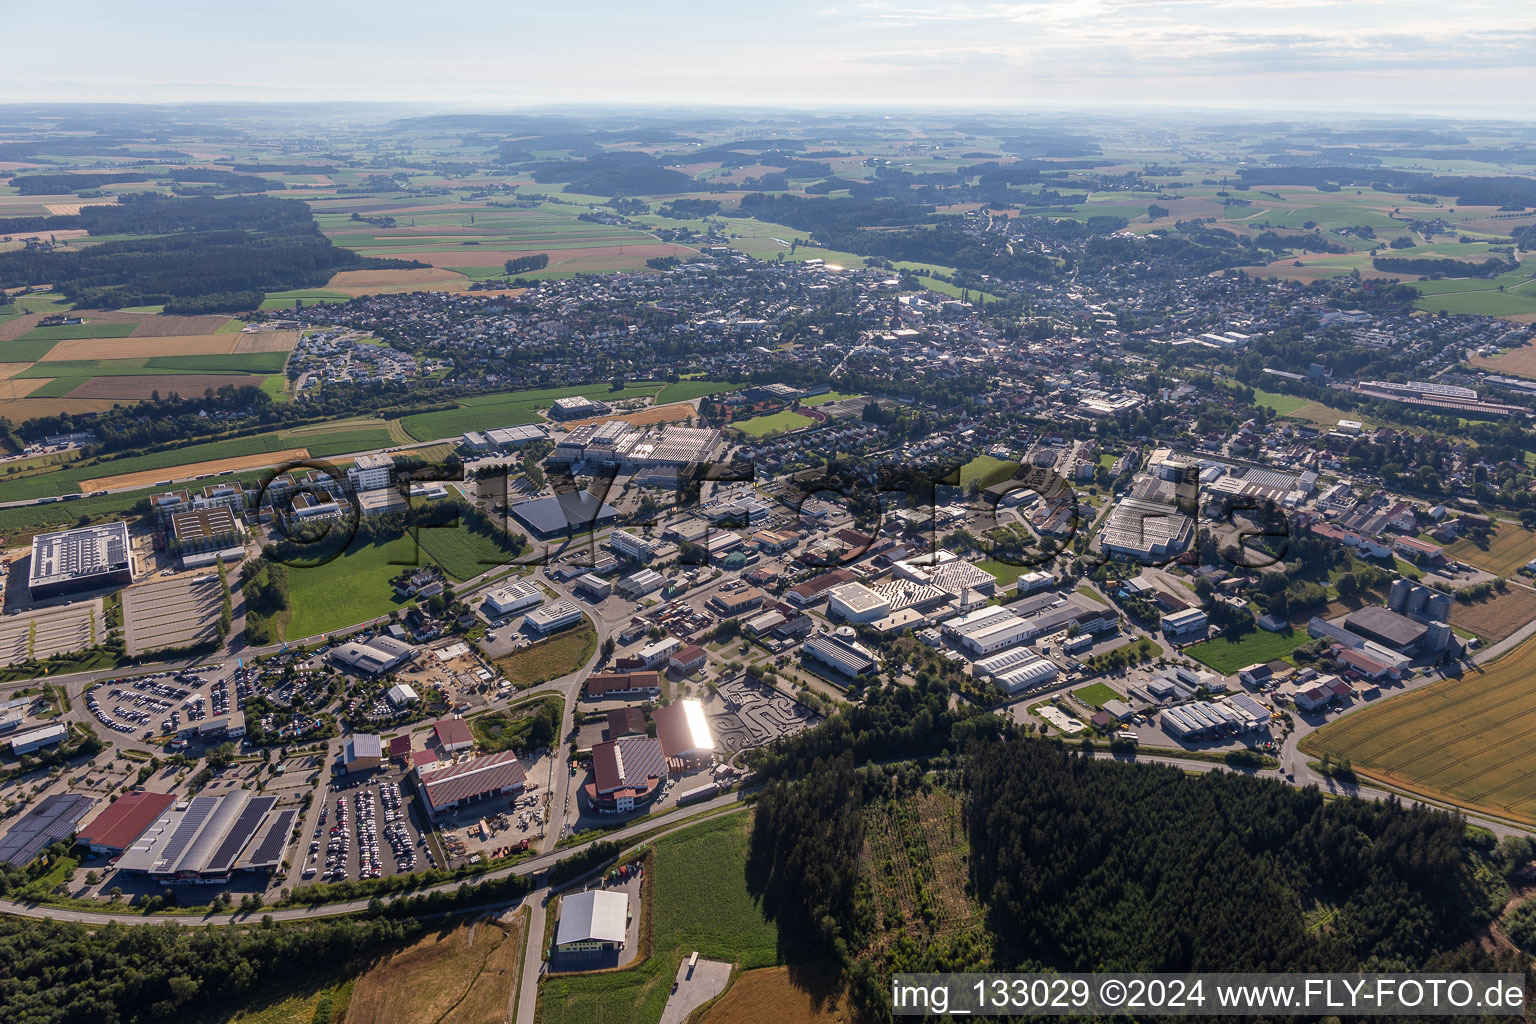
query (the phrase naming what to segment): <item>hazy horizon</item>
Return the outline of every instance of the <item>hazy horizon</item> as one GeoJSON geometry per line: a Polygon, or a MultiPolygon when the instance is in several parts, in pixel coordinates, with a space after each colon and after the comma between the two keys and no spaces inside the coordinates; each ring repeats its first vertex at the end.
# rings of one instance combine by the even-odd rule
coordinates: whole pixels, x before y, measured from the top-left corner
{"type": "MultiPolygon", "coordinates": [[[[993,109],[1288,110],[1327,106],[1360,113],[1511,117],[1536,116],[1536,78],[1528,57],[1536,37],[1536,9],[1495,0],[1469,0],[1447,20],[1444,5],[1417,0],[1388,5],[1374,0],[1048,0],[1032,3],[941,2],[922,6],[875,0],[840,8],[794,0],[761,9],[722,9],[690,0],[646,6],[595,0],[576,8],[520,7],[455,20],[394,0],[365,4],[346,0],[324,7],[273,0],[256,16],[173,0],[158,6],[155,19],[123,19],[120,6],[85,0],[73,7],[68,39],[55,48],[15,48],[0,71],[0,103],[79,102],[384,102],[470,109],[601,104],[844,108],[985,106],[993,109]]],[[[8,11],[5,24],[11,39],[48,40],[58,31],[56,12],[39,7],[8,11]]]]}

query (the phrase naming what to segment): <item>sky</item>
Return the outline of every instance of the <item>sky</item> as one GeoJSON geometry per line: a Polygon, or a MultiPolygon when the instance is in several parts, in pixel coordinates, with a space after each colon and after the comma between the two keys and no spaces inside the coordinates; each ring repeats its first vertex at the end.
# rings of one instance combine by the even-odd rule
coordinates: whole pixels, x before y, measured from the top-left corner
{"type": "Polygon", "coordinates": [[[891,0],[777,0],[754,4],[716,0],[580,0],[449,5],[389,0],[266,0],[250,5],[184,0],[142,0],[129,11],[120,1],[70,0],[67,16],[54,5],[0,0],[0,29],[11,42],[0,65],[0,102],[97,102],[370,100],[416,102],[448,108],[509,108],[571,103],[799,106],[959,106],[1030,109],[1155,106],[1175,108],[1372,111],[1510,117],[1536,114],[1536,3],[1526,0],[1042,0],[1029,3],[891,0]]]}

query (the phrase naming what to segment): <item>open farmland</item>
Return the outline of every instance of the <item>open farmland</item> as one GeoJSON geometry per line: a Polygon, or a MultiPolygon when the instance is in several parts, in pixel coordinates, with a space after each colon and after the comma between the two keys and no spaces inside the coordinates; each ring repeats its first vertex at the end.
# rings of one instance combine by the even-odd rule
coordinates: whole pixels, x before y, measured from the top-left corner
{"type": "Polygon", "coordinates": [[[1525,585],[1511,584],[1506,591],[1485,601],[1470,603],[1454,602],[1448,621],[1452,626],[1474,633],[1491,642],[1503,640],[1531,621],[1536,620],[1536,591],[1525,585]]]}
{"type": "Polygon", "coordinates": [[[1461,677],[1442,680],[1331,722],[1302,740],[1302,749],[1315,757],[1326,753],[1336,761],[1348,759],[1359,774],[1397,788],[1499,816],[1536,824],[1536,748],[1529,740],[1536,723],[1536,640],[1529,640],[1490,666],[1469,670],[1461,677]]]}
{"type": "Polygon", "coordinates": [[[61,396],[73,399],[108,399],[116,401],[134,401],[147,400],[157,394],[162,397],[176,394],[185,397],[201,396],[206,389],[215,389],[235,383],[243,384],[255,382],[245,377],[223,374],[181,374],[159,375],[148,374],[141,376],[110,376],[86,378],[61,396]]]}
{"type": "Polygon", "coordinates": [[[748,816],[737,813],[714,818],[658,839],[654,846],[654,864],[647,885],[652,934],[652,956],[632,968],[602,973],[560,975],[546,978],[540,986],[538,1013],[543,1024],[626,1024],[659,1020],[679,964],[695,950],[702,958],[734,963],[745,970],[778,964],[777,927],[764,919],[745,882],[748,816]]]}
{"type": "Polygon", "coordinates": [[[721,997],[703,1013],[698,1024],[755,1024],[767,1020],[782,1024],[848,1024],[853,1018],[853,1012],[835,969],[820,970],[799,968],[775,967],[742,972],[721,997]]]}
{"type": "Polygon", "coordinates": [[[92,338],[69,339],[58,342],[40,361],[45,363],[62,360],[81,360],[100,359],[104,360],[145,358],[159,356],[226,354],[234,352],[241,336],[233,334],[207,334],[152,337],[92,338]]]}
{"type": "Polygon", "coordinates": [[[283,464],[308,458],[310,453],[304,448],[293,448],[193,463],[162,466],[155,468],[86,479],[80,483],[83,490],[107,489],[111,490],[154,486],[157,481],[173,476],[183,479],[206,474],[221,474],[283,464]]]}
{"type": "Polygon", "coordinates": [[[521,911],[486,920],[444,927],[426,936],[414,945],[374,964],[356,981],[347,1010],[347,1019],[375,1024],[414,1024],[423,1020],[441,1024],[502,1024],[519,975],[527,914],[521,911]]]}
{"type": "Polygon", "coordinates": [[[612,415],[570,422],[572,426],[587,423],[598,423],[610,420],[619,420],[638,427],[666,423],[679,422],[694,416],[697,410],[691,403],[681,402],[668,405],[660,405],[652,406],[637,412],[612,415]]]}
{"type": "Polygon", "coordinates": [[[1469,537],[1461,537],[1445,548],[1448,557],[1463,561],[1499,576],[1510,576],[1536,557],[1536,534],[1513,523],[1501,522],[1496,525],[1485,545],[1469,537]]]}
{"type": "Polygon", "coordinates": [[[1474,355],[1468,361],[1468,365],[1502,375],[1515,376],[1536,379],[1536,344],[1528,344],[1491,357],[1474,355]]]}
{"type": "Polygon", "coordinates": [[[417,414],[404,418],[401,422],[411,437],[422,441],[457,436],[467,431],[544,421],[542,413],[556,398],[582,395],[609,402],[630,398],[653,396],[663,387],[659,384],[631,385],[616,393],[600,385],[553,388],[475,396],[463,400],[456,409],[417,414]]]}
{"type": "Polygon", "coordinates": [[[297,331],[265,331],[243,332],[236,335],[237,340],[232,352],[239,354],[269,352],[287,352],[292,350],[297,343],[299,335],[297,331]]]}
{"type": "Polygon", "coordinates": [[[325,288],[353,296],[408,291],[464,291],[470,280],[462,274],[437,267],[418,269],[370,270],[342,271],[333,276],[325,288]]]}

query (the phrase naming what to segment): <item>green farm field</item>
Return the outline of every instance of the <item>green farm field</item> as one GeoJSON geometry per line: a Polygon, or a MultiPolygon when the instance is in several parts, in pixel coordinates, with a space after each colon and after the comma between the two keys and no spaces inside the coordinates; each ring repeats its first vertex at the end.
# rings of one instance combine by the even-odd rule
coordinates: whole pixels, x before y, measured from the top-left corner
{"type": "Polygon", "coordinates": [[[659,1020],[679,964],[695,950],[703,958],[732,962],[743,970],[779,964],[777,927],[765,920],[745,884],[748,819],[744,813],[732,813],[657,839],[651,880],[652,950],[649,958],[634,968],[598,974],[552,976],[540,985],[538,1014],[542,1024],[652,1024],[659,1020]]]}
{"type": "Polygon", "coordinates": [[[388,614],[409,604],[396,597],[388,580],[409,568],[427,561],[411,537],[400,537],[382,543],[353,545],[346,553],[321,565],[311,567],[293,566],[289,572],[291,614],[287,623],[284,640],[297,641],[388,614]]]}
{"type": "Polygon", "coordinates": [[[404,418],[401,422],[410,437],[420,440],[454,437],[468,431],[539,422],[545,419],[539,410],[546,409],[557,398],[584,395],[597,400],[609,401],[654,395],[663,388],[660,384],[651,383],[629,386],[616,393],[601,385],[577,386],[475,396],[462,400],[455,409],[417,414],[404,418]]]}
{"type": "MultiPolygon", "coordinates": [[[[266,375],[281,373],[286,363],[289,352],[274,352],[142,357],[138,358],[97,360],[91,359],[42,361],[15,375],[19,378],[50,378],[64,376],[92,377],[191,374],[266,375]]],[[[0,343],[0,353],[7,350],[0,343]]]]}
{"type": "Polygon", "coordinates": [[[500,567],[511,566],[520,555],[526,556],[526,552],[515,551],[490,535],[474,530],[462,521],[456,526],[418,529],[417,534],[423,554],[441,567],[447,575],[462,581],[500,567]]]}
{"type": "Polygon", "coordinates": [[[694,400],[708,395],[739,390],[744,384],[721,381],[698,379],[684,379],[666,385],[656,396],[655,404],[660,405],[694,400]]]}
{"type": "Polygon", "coordinates": [[[1536,725],[1536,640],[1529,640],[1491,665],[1467,671],[1462,677],[1445,679],[1352,713],[1326,725],[1302,740],[1301,749],[1312,756],[1328,755],[1336,762],[1347,759],[1358,774],[1401,790],[1497,816],[1536,825],[1536,748],[1528,739],[1536,725]]]}

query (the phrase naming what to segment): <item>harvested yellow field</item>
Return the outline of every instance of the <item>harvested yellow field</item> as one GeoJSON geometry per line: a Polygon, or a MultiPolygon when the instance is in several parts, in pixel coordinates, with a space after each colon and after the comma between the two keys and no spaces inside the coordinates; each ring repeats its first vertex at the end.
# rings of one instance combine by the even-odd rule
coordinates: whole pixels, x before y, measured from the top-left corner
{"type": "Polygon", "coordinates": [[[696,414],[697,410],[688,402],[652,407],[632,413],[613,415],[572,422],[572,426],[581,423],[597,423],[612,420],[619,420],[634,426],[643,426],[683,421],[696,414]]]}
{"type": "Polygon", "coordinates": [[[4,380],[9,379],[29,367],[33,364],[26,362],[6,362],[0,364],[0,380],[4,380]]]}
{"type": "Polygon", "coordinates": [[[125,338],[69,339],[57,342],[41,361],[132,359],[165,356],[227,354],[235,351],[240,335],[225,334],[143,337],[136,335],[125,338]]]}
{"type": "Polygon", "coordinates": [[[98,201],[87,201],[44,204],[50,214],[58,216],[73,216],[78,215],[81,209],[88,206],[105,205],[115,205],[115,199],[105,199],[98,201]]]}
{"type": "Polygon", "coordinates": [[[290,351],[296,346],[299,336],[298,331],[260,331],[258,332],[245,332],[226,336],[236,339],[235,347],[231,351],[236,354],[242,354],[281,351],[290,351]]]}
{"type": "Polygon", "coordinates": [[[1486,668],[1472,668],[1459,678],[1448,678],[1343,717],[1302,739],[1301,749],[1314,756],[1328,753],[1336,762],[1348,759],[1357,774],[1409,792],[1502,817],[1536,824],[1536,746],[1529,741],[1536,724],[1536,641],[1525,642],[1486,668]]]}
{"type": "Polygon", "coordinates": [[[308,448],[292,448],[279,451],[241,456],[109,476],[82,481],[81,490],[138,488],[152,486],[159,481],[171,478],[186,479],[207,474],[220,474],[283,464],[309,458],[308,448]]]}
{"type": "Polygon", "coordinates": [[[59,415],[66,412],[72,414],[107,411],[119,403],[106,399],[32,398],[28,397],[6,400],[0,391],[0,416],[19,424],[28,419],[59,415]]]}
{"type": "Polygon", "coordinates": [[[432,933],[410,948],[377,963],[355,982],[346,1020],[371,1024],[412,1024],[429,1021],[439,1024],[503,1024],[519,973],[525,917],[521,912],[509,922],[482,921],[432,933]]]}
{"type": "Polygon", "coordinates": [[[20,399],[25,398],[43,385],[51,382],[53,378],[17,378],[9,376],[0,376],[0,400],[7,399],[20,399]]]}
{"type": "Polygon", "coordinates": [[[410,290],[457,291],[466,289],[470,280],[464,275],[439,266],[412,269],[342,271],[333,276],[325,288],[356,296],[410,290]]]}

